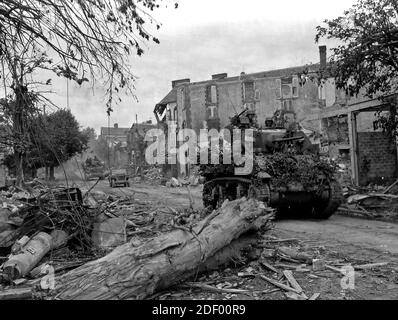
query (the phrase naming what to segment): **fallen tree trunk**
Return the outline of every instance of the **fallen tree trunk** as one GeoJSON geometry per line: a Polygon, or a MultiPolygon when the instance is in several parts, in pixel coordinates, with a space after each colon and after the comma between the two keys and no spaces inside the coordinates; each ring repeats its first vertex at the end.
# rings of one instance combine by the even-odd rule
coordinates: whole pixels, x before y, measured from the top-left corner
{"type": "Polygon", "coordinates": [[[206,268],[207,260],[212,265],[225,262],[226,254],[224,248],[228,247],[233,240],[250,231],[268,228],[273,217],[273,210],[265,207],[262,203],[252,199],[243,199],[227,202],[220,208],[195,226],[191,231],[178,229],[158,237],[138,247],[132,247],[131,242],[121,246],[103,258],[88,263],[56,279],[56,287],[53,293],[55,298],[62,299],[144,299],[159,291],[179,283],[206,268]]]}

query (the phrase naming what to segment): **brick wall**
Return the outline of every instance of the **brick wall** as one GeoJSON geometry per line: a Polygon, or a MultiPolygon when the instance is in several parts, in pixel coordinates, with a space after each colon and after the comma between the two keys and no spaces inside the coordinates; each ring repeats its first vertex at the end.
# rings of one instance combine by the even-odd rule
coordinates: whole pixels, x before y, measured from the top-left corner
{"type": "Polygon", "coordinates": [[[365,185],[372,182],[379,183],[383,181],[391,181],[396,179],[397,175],[397,157],[396,144],[384,134],[381,132],[358,132],[358,153],[359,181],[360,185],[365,185]]]}

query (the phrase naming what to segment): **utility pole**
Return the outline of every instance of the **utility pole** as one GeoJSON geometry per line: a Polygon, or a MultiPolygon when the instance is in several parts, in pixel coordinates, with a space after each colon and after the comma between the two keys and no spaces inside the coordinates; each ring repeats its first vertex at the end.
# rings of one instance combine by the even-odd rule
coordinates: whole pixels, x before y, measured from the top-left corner
{"type": "Polygon", "coordinates": [[[110,115],[108,112],[108,135],[106,141],[107,145],[108,161],[108,168],[111,175],[110,155],[110,144],[109,146],[110,140],[110,115]]]}
{"type": "Polygon", "coordinates": [[[69,99],[69,79],[66,79],[67,83],[67,110],[70,110],[69,99]]]}

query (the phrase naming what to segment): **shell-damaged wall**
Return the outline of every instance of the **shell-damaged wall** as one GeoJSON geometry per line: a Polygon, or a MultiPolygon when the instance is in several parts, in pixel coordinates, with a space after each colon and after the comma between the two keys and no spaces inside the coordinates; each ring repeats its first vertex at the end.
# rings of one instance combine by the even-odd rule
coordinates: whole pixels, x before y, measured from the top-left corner
{"type": "Polygon", "coordinates": [[[310,80],[300,85],[298,75],[293,74],[287,77],[263,77],[259,78],[248,75],[234,80],[224,79],[180,85],[177,91],[178,119],[178,127],[192,128],[198,132],[201,128],[218,126],[222,128],[229,124],[231,117],[240,112],[246,107],[256,110],[258,125],[264,127],[266,118],[272,117],[275,111],[283,109],[295,112],[297,121],[310,129],[318,131],[320,126],[316,123],[306,121],[306,117],[319,111],[322,102],[319,98],[319,92],[318,85],[310,80]]]}

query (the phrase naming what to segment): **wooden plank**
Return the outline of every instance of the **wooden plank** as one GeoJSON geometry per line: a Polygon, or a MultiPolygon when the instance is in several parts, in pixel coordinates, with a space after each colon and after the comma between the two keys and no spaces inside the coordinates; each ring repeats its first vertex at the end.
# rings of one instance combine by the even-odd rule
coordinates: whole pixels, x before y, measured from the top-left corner
{"type": "Polygon", "coordinates": [[[362,270],[371,269],[376,267],[380,267],[388,265],[388,262],[383,262],[379,263],[375,263],[360,265],[352,266],[355,268],[353,269],[362,270]]]}
{"type": "Polygon", "coordinates": [[[302,293],[303,291],[303,290],[296,280],[293,275],[293,272],[290,270],[284,270],[283,273],[286,278],[292,287],[298,291],[298,293],[302,293]]]}
{"type": "Polygon", "coordinates": [[[395,181],[395,182],[385,189],[382,193],[385,194],[389,192],[394,186],[398,184],[398,180],[395,181]]]}
{"type": "Polygon", "coordinates": [[[290,291],[298,294],[301,292],[299,292],[295,289],[281,283],[273,279],[267,277],[263,275],[260,275],[261,278],[266,281],[274,285],[275,286],[287,291],[290,291]]]}
{"type": "Polygon", "coordinates": [[[198,283],[188,283],[182,286],[184,287],[188,287],[201,289],[206,291],[210,291],[220,293],[238,294],[243,293],[250,293],[251,291],[244,289],[239,289],[223,288],[219,288],[211,286],[206,284],[198,283]]]}
{"type": "Polygon", "coordinates": [[[299,252],[298,250],[288,247],[279,247],[278,250],[278,254],[286,256],[283,258],[287,257],[291,259],[292,259],[293,262],[297,262],[302,261],[308,263],[312,263],[312,257],[309,255],[303,252],[299,252]]]}
{"type": "Polygon", "coordinates": [[[344,273],[343,272],[341,269],[337,268],[334,267],[329,265],[325,265],[325,269],[326,268],[333,271],[340,273],[344,273]]]}
{"type": "Polygon", "coordinates": [[[275,268],[267,263],[263,261],[260,261],[260,263],[263,267],[272,271],[276,273],[279,273],[279,271],[275,268]]]}
{"type": "Polygon", "coordinates": [[[18,288],[16,289],[10,289],[3,291],[0,292],[0,300],[21,300],[28,299],[32,298],[32,288],[18,288]]]}
{"type": "Polygon", "coordinates": [[[320,295],[320,293],[315,293],[308,299],[311,300],[316,300],[320,295]]]}

